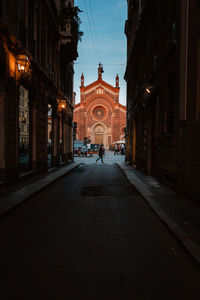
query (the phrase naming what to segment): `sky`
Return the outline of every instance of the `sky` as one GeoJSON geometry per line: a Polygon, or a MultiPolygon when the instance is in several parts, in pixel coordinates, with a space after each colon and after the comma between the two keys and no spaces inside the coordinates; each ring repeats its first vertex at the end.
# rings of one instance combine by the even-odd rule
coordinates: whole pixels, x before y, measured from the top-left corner
{"type": "Polygon", "coordinates": [[[74,77],[74,90],[76,93],[76,103],[80,103],[80,93],[79,91],[81,74],[83,73],[85,78],[85,86],[97,80],[98,73],[97,75],[98,64],[102,62],[104,71],[102,79],[112,85],[115,85],[115,78],[117,74],[119,75],[120,89],[120,103],[126,105],[126,83],[123,78],[124,76],[126,65],[126,37],[124,33],[124,28],[127,15],[127,0],[75,0],[75,6],[78,6],[83,12],[79,13],[82,23],[80,29],[84,34],[82,38],[82,42],[79,42],[78,49],[79,56],[75,62],[74,67],[75,72],[74,77]]]}

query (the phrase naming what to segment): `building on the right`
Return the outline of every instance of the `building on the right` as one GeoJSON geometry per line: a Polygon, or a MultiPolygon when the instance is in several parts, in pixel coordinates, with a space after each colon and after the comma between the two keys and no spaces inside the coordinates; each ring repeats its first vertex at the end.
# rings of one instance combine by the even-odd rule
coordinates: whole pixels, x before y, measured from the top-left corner
{"type": "Polygon", "coordinates": [[[200,178],[199,174],[200,166],[200,20],[200,2],[196,0],[171,0],[167,1],[151,0],[128,0],[128,18],[125,25],[125,32],[127,36],[127,66],[125,76],[127,83],[127,149],[126,160],[136,165],[136,167],[144,172],[157,178],[177,191],[193,199],[200,200],[200,178]]]}

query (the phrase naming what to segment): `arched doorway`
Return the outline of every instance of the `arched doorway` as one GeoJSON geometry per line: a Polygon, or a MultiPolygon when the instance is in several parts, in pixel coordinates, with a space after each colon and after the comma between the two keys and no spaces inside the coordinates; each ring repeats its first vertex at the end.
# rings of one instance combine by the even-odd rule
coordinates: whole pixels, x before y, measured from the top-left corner
{"type": "Polygon", "coordinates": [[[96,124],[93,128],[93,141],[95,144],[99,144],[103,143],[106,147],[107,145],[107,130],[104,125],[100,124],[96,124]]]}

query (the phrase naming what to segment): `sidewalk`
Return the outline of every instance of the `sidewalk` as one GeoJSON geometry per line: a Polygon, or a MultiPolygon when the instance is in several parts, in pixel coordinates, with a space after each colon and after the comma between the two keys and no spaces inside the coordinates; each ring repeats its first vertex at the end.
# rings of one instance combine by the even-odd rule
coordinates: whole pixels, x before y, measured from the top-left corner
{"type": "Polygon", "coordinates": [[[191,201],[179,195],[173,191],[169,188],[160,184],[158,180],[152,177],[146,175],[139,171],[133,167],[125,163],[118,163],[118,165],[121,169],[131,184],[135,186],[148,204],[160,219],[169,229],[175,236],[181,244],[185,249],[198,264],[200,264],[200,204],[191,201]]]}
{"type": "Polygon", "coordinates": [[[37,193],[65,175],[79,166],[82,163],[71,163],[68,165],[66,165],[59,168],[48,174],[38,176],[30,181],[26,181],[18,186],[18,188],[14,187],[15,188],[11,188],[11,192],[4,196],[0,196],[0,218],[1,218],[12,212],[13,210],[36,194],[37,193]]]}

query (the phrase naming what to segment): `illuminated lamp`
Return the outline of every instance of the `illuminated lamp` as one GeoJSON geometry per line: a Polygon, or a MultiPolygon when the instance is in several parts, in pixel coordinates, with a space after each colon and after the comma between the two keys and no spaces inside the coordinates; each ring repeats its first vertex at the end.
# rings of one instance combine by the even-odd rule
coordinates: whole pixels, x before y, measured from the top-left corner
{"type": "Polygon", "coordinates": [[[22,73],[28,73],[29,68],[30,64],[29,60],[27,55],[23,54],[21,54],[17,57],[16,61],[18,69],[19,72],[22,73]]]}
{"type": "Polygon", "coordinates": [[[151,94],[153,87],[154,86],[149,86],[145,88],[145,91],[149,94],[151,94]]]}
{"type": "Polygon", "coordinates": [[[147,93],[149,93],[150,95],[151,92],[149,88],[146,88],[147,93]]]}
{"type": "Polygon", "coordinates": [[[58,107],[58,111],[64,111],[66,107],[66,101],[63,99],[57,99],[58,107]]]}

